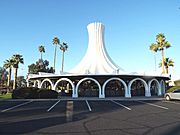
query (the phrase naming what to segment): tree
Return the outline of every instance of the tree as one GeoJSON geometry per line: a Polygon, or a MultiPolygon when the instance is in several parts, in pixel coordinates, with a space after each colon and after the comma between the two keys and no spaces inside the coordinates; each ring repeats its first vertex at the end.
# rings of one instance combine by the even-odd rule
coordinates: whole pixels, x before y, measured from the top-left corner
{"type": "Polygon", "coordinates": [[[158,50],[157,45],[153,43],[152,43],[149,48],[154,54],[155,67],[155,72],[156,70],[156,55],[155,54],[158,50]]]}
{"type": "Polygon", "coordinates": [[[17,79],[17,87],[26,87],[26,78],[25,80],[24,76],[18,76],[17,79]]]}
{"type": "Polygon", "coordinates": [[[10,87],[11,75],[13,63],[12,59],[8,59],[10,60],[6,60],[4,63],[3,67],[6,69],[8,69],[8,77],[7,86],[10,87]]]}
{"type": "MultiPolygon", "coordinates": [[[[166,74],[170,73],[168,71],[168,70],[170,66],[173,67],[174,65],[174,61],[172,59],[166,58],[164,60],[165,70],[166,68],[166,74]]],[[[160,62],[159,65],[159,67],[162,67],[162,62],[160,62]]]]}
{"type": "Polygon", "coordinates": [[[42,53],[45,53],[45,47],[42,45],[41,44],[38,48],[39,51],[41,55],[41,60],[42,58],[42,53]]]}
{"type": "Polygon", "coordinates": [[[14,70],[14,75],[13,88],[14,90],[16,87],[17,73],[18,72],[19,64],[19,63],[24,64],[24,61],[22,55],[18,54],[14,54],[11,59],[12,59],[13,66],[14,70]]]}
{"type": "Polygon", "coordinates": [[[171,45],[168,41],[166,41],[165,35],[162,33],[158,33],[160,34],[156,35],[156,43],[151,44],[150,48],[154,48],[154,50],[159,51],[161,52],[162,60],[162,74],[164,74],[165,73],[164,68],[165,64],[164,63],[164,49],[166,49],[172,46],[171,45]]]}
{"type": "Polygon", "coordinates": [[[62,52],[62,66],[61,70],[63,73],[64,63],[64,53],[67,49],[68,47],[67,43],[64,43],[64,42],[60,45],[60,49],[62,52]]]}
{"type": "Polygon", "coordinates": [[[51,68],[47,67],[49,66],[49,61],[45,60],[38,59],[40,60],[36,61],[36,63],[32,63],[32,64],[28,66],[28,73],[31,74],[38,74],[40,72],[53,73],[54,72],[53,67],[49,67],[51,68]]]}
{"type": "Polygon", "coordinates": [[[1,87],[5,86],[5,81],[6,83],[8,73],[7,72],[5,68],[0,67],[0,87],[3,86],[1,87]]]}
{"type": "Polygon", "coordinates": [[[60,43],[59,39],[57,38],[59,37],[54,37],[53,41],[53,45],[55,45],[54,58],[54,73],[55,71],[56,58],[57,46],[57,45],[61,44],[60,43]]]}

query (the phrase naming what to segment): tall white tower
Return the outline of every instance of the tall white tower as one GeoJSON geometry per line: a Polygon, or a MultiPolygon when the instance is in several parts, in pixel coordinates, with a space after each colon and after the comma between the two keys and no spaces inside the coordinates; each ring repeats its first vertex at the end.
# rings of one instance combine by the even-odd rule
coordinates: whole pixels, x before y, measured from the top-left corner
{"type": "Polygon", "coordinates": [[[95,75],[112,74],[122,74],[124,73],[123,69],[116,65],[109,56],[106,50],[104,40],[104,30],[105,28],[103,24],[101,23],[91,23],[87,26],[89,38],[88,48],[86,53],[84,57],[81,61],[75,68],[70,71],[71,73],[80,74],[90,74],[95,75]]]}

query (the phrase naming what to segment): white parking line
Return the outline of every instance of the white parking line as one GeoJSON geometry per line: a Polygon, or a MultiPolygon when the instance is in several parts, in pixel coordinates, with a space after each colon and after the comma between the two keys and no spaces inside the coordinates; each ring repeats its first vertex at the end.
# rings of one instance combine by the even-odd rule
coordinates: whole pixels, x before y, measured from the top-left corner
{"type": "Polygon", "coordinates": [[[88,107],[89,111],[93,111],[92,110],[87,100],[86,99],[86,103],[88,107]]]}
{"type": "Polygon", "coordinates": [[[12,107],[2,110],[1,112],[5,112],[16,108],[30,103],[34,101],[28,101],[30,102],[26,102],[12,107]]]}
{"type": "Polygon", "coordinates": [[[123,105],[122,104],[112,100],[110,101],[112,102],[120,106],[121,106],[130,111],[132,109],[128,107],[123,105]]]}
{"type": "Polygon", "coordinates": [[[141,101],[136,101],[138,102],[150,105],[156,107],[163,109],[167,109],[166,110],[169,108],[161,106],[154,104],[141,101]]]}
{"type": "Polygon", "coordinates": [[[47,111],[48,112],[52,110],[61,100],[58,100],[57,102],[50,107],[47,111]]]}
{"type": "Polygon", "coordinates": [[[180,103],[175,102],[171,101],[161,101],[164,102],[173,104],[177,104],[180,105],[180,103]]]}

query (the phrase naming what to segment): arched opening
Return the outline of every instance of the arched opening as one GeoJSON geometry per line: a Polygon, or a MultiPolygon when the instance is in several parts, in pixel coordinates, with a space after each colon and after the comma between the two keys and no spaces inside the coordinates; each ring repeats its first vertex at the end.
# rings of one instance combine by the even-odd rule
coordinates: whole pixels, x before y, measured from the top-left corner
{"type": "Polygon", "coordinates": [[[139,80],[135,80],[137,81],[134,81],[131,87],[131,96],[145,96],[145,88],[143,82],[139,80]]]}
{"type": "Polygon", "coordinates": [[[62,78],[60,79],[56,82],[56,83],[54,87],[55,90],[58,91],[60,96],[67,96],[71,97],[73,93],[74,87],[74,86],[71,80],[70,80],[66,78],[62,78]]]}
{"type": "Polygon", "coordinates": [[[39,88],[38,87],[38,81],[36,81],[38,80],[34,81],[34,83],[33,87],[39,88]]]}
{"type": "Polygon", "coordinates": [[[92,78],[85,78],[81,80],[80,80],[77,85],[76,90],[78,94],[78,97],[100,97],[101,91],[101,87],[97,80],[96,80],[92,78]]]}
{"type": "Polygon", "coordinates": [[[40,87],[41,88],[47,89],[51,89],[52,90],[53,89],[53,85],[50,79],[44,79],[41,84],[40,87]]]}
{"type": "Polygon", "coordinates": [[[130,82],[128,87],[131,93],[131,96],[149,96],[148,87],[147,83],[142,79],[140,78],[136,78],[131,81],[130,82]]]}
{"type": "Polygon", "coordinates": [[[108,79],[104,84],[103,87],[103,91],[105,91],[105,97],[121,97],[123,96],[124,98],[126,91],[127,93],[127,87],[124,81],[118,78],[110,78],[112,79],[108,79]]]}
{"type": "Polygon", "coordinates": [[[154,79],[150,81],[149,85],[151,96],[157,96],[159,92],[158,92],[160,88],[159,87],[159,82],[155,79],[154,79]]]}

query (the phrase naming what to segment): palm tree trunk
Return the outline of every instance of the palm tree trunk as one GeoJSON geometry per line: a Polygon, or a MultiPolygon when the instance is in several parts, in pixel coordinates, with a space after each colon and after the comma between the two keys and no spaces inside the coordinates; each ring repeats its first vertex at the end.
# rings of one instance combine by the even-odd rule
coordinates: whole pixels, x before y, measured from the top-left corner
{"type": "Polygon", "coordinates": [[[155,66],[155,72],[156,70],[156,54],[154,52],[154,60],[155,64],[154,62],[155,66]]]}
{"type": "Polygon", "coordinates": [[[9,67],[8,78],[7,86],[10,87],[11,74],[11,67],[9,67]]]}
{"type": "Polygon", "coordinates": [[[13,85],[13,89],[16,89],[16,85],[17,75],[17,68],[14,68],[14,80],[13,85]]]}
{"type": "Polygon", "coordinates": [[[54,56],[54,71],[55,73],[55,69],[56,59],[56,55],[57,45],[55,45],[55,49],[54,56]]]}
{"type": "Polygon", "coordinates": [[[41,61],[42,59],[42,52],[40,53],[41,55],[41,61]]]}
{"type": "Polygon", "coordinates": [[[168,66],[166,66],[166,74],[168,74],[168,66]]]}
{"type": "Polygon", "coordinates": [[[62,67],[61,71],[63,72],[64,64],[64,51],[62,51],[62,67]]]}
{"type": "Polygon", "coordinates": [[[163,48],[161,52],[162,56],[162,74],[164,74],[165,73],[164,68],[164,52],[163,48]]]}

